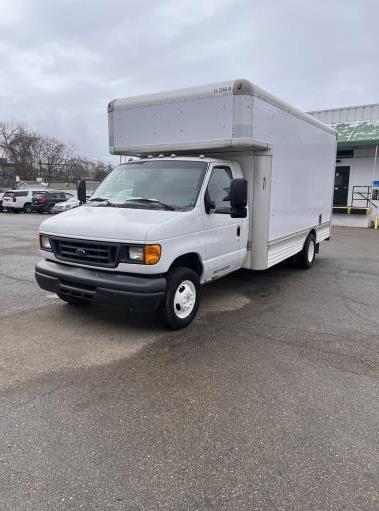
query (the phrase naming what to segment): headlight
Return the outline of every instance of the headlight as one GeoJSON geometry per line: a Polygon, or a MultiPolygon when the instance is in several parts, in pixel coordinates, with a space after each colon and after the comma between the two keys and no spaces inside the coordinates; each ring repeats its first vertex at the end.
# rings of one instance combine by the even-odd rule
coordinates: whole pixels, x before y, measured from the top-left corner
{"type": "Polygon", "coordinates": [[[45,235],[40,235],[40,248],[43,250],[52,251],[51,243],[50,242],[49,238],[45,235]]]}
{"type": "Polygon", "coordinates": [[[135,246],[124,246],[121,252],[120,262],[127,263],[133,263],[149,265],[153,265],[158,263],[160,259],[161,255],[161,245],[137,245],[135,246]]]}
{"type": "Polygon", "coordinates": [[[143,263],[144,261],[144,247],[142,246],[137,246],[133,247],[129,247],[128,251],[129,259],[132,262],[136,262],[143,263]]]}

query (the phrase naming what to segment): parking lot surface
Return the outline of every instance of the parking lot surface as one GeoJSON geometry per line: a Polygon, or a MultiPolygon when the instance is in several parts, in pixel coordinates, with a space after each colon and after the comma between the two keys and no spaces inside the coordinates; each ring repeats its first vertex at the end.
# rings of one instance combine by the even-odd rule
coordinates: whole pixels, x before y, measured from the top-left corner
{"type": "Polygon", "coordinates": [[[37,232],[42,215],[0,214],[0,441],[0,510],[197,510],[379,510],[379,416],[378,381],[379,323],[379,231],[335,228],[331,242],[323,244],[315,266],[308,271],[296,270],[284,264],[264,272],[241,271],[203,288],[200,315],[186,331],[166,332],[152,316],[134,316],[97,307],[75,308],[36,287],[33,266],[38,259],[37,232]]]}

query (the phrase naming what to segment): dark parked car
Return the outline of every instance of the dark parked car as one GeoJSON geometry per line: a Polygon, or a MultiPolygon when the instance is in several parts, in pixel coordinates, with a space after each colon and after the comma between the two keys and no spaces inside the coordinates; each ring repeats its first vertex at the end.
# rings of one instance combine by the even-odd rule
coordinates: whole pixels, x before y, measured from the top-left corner
{"type": "Polygon", "coordinates": [[[32,203],[32,211],[41,213],[46,212],[51,213],[54,206],[57,203],[65,201],[74,196],[71,193],[54,191],[45,191],[34,195],[32,203]]]}

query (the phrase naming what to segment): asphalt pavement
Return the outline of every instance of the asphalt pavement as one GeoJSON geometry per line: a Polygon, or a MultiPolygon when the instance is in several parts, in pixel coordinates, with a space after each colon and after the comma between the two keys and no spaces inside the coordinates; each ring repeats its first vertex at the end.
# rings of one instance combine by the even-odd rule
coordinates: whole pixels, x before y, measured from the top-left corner
{"type": "Polygon", "coordinates": [[[283,264],[264,272],[241,271],[203,288],[199,317],[184,332],[165,331],[153,316],[133,315],[98,307],[76,308],[39,289],[34,280],[34,264],[38,260],[37,231],[43,215],[0,214],[0,510],[165,510],[174,511],[379,510],[379,395],[378,391],[379,315],[379,231],[334,227],[332,241],[323,244],[314,268],[300,271],[283,264]]]}

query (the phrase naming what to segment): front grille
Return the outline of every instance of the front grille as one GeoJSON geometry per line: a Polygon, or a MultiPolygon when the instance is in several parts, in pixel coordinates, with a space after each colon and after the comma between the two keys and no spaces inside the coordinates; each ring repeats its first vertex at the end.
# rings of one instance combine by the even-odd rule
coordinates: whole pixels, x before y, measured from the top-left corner
{"type": "Polygon", "coordinates": [[[102,242],[96,242],[81,240],[58,238],[52,238],[51,241],[54,254],[58,259],[66,261],[96,266],[109,267],[117,267],[118,261],[119,245],[102,242]]]}

